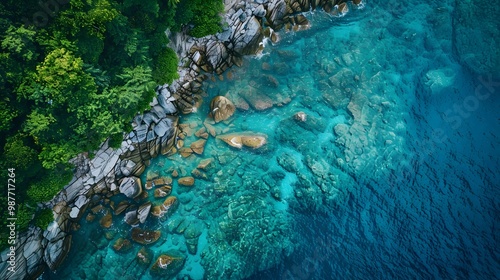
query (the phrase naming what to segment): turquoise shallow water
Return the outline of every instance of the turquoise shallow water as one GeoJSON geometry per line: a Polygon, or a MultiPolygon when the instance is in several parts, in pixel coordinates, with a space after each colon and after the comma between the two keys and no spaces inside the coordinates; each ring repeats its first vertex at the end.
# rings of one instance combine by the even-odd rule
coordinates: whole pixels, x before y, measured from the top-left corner
{"type": "MultiPolygon", "coordinates": [[[[216,95],[225,95],[243,109],[246,105],[241,98],[265,101],[273,106],[263,111],[238,109],[230,122],[215,125],[218,134],[246,131],[266,134],[268,143],[258,150],[237,150],[212,137],[208,138],[203,155],[184,159],[178,155],[156,158],[146,172],[155,172],[168,177],[173,169],[186,176],[202,159],[212,158],[213,162],[204,179],[197,179],[193,188],[180,187],[174,179],[172,195],[178,198],[179,206],[175,214],[167,219],[149,218],[143,228],[161,230],[162,236],[158,242],[149,246],[156,258],[161,254],[173,249],[187,257],[179,279],[356,279],[492,279],[500,275],[498,227],[500,214],[498,200],[500,193],[498,138],[499,134],[498,78],[473,76],[458,64],[452,54],[452,1],[396,3],[375,1],[341,19],[331,18],[320,12],[311,13],[312,29],[294,34],[283,34],[280,44],[267,46],[260,58],[246,58],[244,65],[206,83],[207,97],[197,113],[181,117],[181,123],[188,125],[185,147],[196,140],[191,134],[201,127],[208,112],[209,99],[216,95]],[[196,254],[188,253],[185,236],[176,232],[181,227],[196,228],[200,233],[196,254]],[[307,118],[303,123],[294,119],[296,112],[305,112],[307,118]]],[[[44,274],[43,279],[154,279],[149,272],[150,267],[137,264],[136,255],[141,246],[135,243],[129,253],[116,253],[111,247],[118,237],[130,237],[130,226],[123,223],[123,215],[114,217],[111,229],[103,230],[99,225],[100,212],[94,222],[82,221],[80,230],[74,234],[72,251],[63,265],[55,274],[44,274]]]]}

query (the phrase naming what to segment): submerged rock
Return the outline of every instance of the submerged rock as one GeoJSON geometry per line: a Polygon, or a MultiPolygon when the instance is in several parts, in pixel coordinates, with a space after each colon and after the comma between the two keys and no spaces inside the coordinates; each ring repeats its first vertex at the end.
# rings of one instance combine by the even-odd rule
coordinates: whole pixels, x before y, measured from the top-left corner
{"type": "Polygon", "coordinates": [[[165,186],[158,188],[154,190],[154,197],[157,198],[162,198],[167,196],[170,195],[172,188],[173,187],[166,185],[168,186],[165,186]]]}
{"type": "Polygon", "coordinates": [[[236,108],[232,102],[227,98],[223,96],[217,96],[212,99],[212,100],[210,104],[210,111],[209,115],[213,118],[216,123],[222,121],[226,120],[231,117],[234,113],[236,108]]]}
{"type": "Polygon", "coordinates": [[[199,139],[191,144],[190,147],[195,154],[201,155],[203,153],[205,145],[207,140],[203,139],[199,139]]]}
{"type": "Polygon", "coordinates": [[[172,183],[172,178],[168,177],[161,177],[163,178],[158,178],[153,180],[147,181],[146,185],[146,189],[151,189],[154,187],[161,187],[165,185],[171,185],[172,183]]]}
{"type": "Polygon", "coordinates": [[[105,216],[101,218],[100,223],[100,225],[104,228],[110,228],[112,224],[112,216],[110,212],[107,212],[105,216]]]}
{"type": "Polygon", "coordinates": [[[115,209],[114,212],[115,215],[119,215],[125,211],[130,205],[127,201],[121,201],[115,209]]]}
{"type": "Polygon", "coordinates": [[[155,179],[159,177],[159,176],[158,172],[152,171],[148,171],[146,177],[146,179],[147,181],[155,179]]]}
{"type": "Polygon", "coordinates": [[[113,245],[113,247],[114,251],[122,253],[129,251],[132,249],[132,245],[130,241],[130,240],[121,237],[117,239],[113,245]]]}
{"type": "Polygon", "coordinates": [[[148,248],[144,247],[142,247],[139,251],[136,256],[136,258],[139,264],[145,265],[149,265],[151,263],[154,256],[154,254],[152,250],[148,248]]]}
{"type": "Polygon", "coordinates": [[[300,111],[301,112],[297,112],[294,116],[294,119],[298,121],[305,122],[307,120],[307,116],[304,112],[300,111]]]}
{"type": "Polygon", "coordinates": [[[140,244],[144,245],[148,245],[156,242],[161,236],[161,231],[157,230],[155,231],[149,230],[145,230],[135,227],[137,228],[133,228],[131,232],[131,236],[132,240],[140,244]]]}
{"type": "Polygon", "coordinates": [[[209,158],[207,159],[203,159],[197,166],[198,169],[201,169],[206,171],[209,170],[212,165],[214,159],[213,158],[209,158]]]}
{"type": "Polygon", "coordinates": [[[262,134],[253,134],[243,132],[245,133],[239,133],[229,134],[217,136],[217,138],[223,141],[232,147],[240,149],[244,146],[249,148],[256,149],[260,148],[267,143],[267,136],[262,134]]]}
{"type": "Polygon", "coordinates": [[[174,250],[170,250],[159,256],[155,263],[153,265],[150,270],[151,274],[154,275],[169,277],[172,277],[179,273],[184,265],[185,261],[185,256],[178,251],[174,250]]]}
{"type": "Polygon", "coordinates": [[[188,176],[190,177],[183,177],[178,179],[178,184],[182,186],[193,186],[195,181],[194,177],[188,176]]]}
{"type": "Polygon", "coordinates": [[[174,213],[178,206],[178,202],[176,197],[175,196],[171,196],[166,198],[166,199],[162,204],[154,206],[151,213],[154,216],[159,217],[170,216],[174,213]]]}

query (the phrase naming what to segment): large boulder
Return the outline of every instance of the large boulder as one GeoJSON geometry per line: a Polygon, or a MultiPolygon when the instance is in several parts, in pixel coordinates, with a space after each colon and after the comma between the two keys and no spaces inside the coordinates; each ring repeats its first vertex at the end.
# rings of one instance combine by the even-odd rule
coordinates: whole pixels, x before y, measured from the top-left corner
{"type": "Polygon", "coordinates": [[[210,107],[210,116],[213,118],[216,123],[222,121],[226,120],[231,117],[234,113],[236,108],[234,104],[227,98],[223,96],[216,96],[211,100],[210,107]]]}
{"type": "Polygon", "coordinates": [[[129,198],[133,198],[137,197],[141,194],[142,190],[142,186],[141,183],[140,178],[136,177],[125,177],[121,182],[119,187],[120,193],[122,193],[129,198]]]}
{"type": "Polygon", "coordinates": [[[267,143],[267,136],[263,134],[259,134],[244,132],[240,133],[236,133],[221,135],[217,136],[217,138],[223,141],[232,147],[240,149],[244,146],[253,149],[257,149],[261,147],[267,143]]]}
{"type": "Polygon", "coordinates": [[[152,204],[151,202],[148,202],[140,206],[139,207],[137,211],[137,218],[138,218],[140,223],[145,223],[146,220],[149,215],[152,204]]]}
{"type": "Polygon", "coordinates": [[[262,27],[258,19],[254,16],[250,17],[244,22],[236,26],[236,30],[233,32],[233,36],[230,40],[234,45],[233,50],[238,53],[243,55],[248,54],[255,54],[260,46],[259,44],[262,40],[263,36],[262,27]]]}

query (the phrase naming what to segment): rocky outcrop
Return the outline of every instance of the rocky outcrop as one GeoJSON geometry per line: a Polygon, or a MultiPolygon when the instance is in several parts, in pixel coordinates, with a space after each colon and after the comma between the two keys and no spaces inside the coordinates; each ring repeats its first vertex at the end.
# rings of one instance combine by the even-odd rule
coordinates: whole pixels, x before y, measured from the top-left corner
{"type": "MultiPolygon", "coordinates": [[[[201,83],[206,77],[203,72],[220,74],[233,65],[242,66],[242,56],[256,54],[263,50],[263,38],[269,38],[273,43],[280,39],[277,32],[283,29],[287,31],[295,31],[309,28],[309,23],[307,19],[302,13],[314,9],[321,8],[325,11],[336,16],[342,16],[350,9],[345,0],[267,0],[265,1],[226,1],[225,9],[227,12],[224,19],[228,27],[218,34],[196,39],[188,37],[182,32],[169,35],[170,41],[169,46],[177,52],[178,56],[182,58],[180,64],[189,66],[180,71],[180,79],[165,89],[170,92],[176,106],[183,113],[193,112],[200,103],[202,90],[201,83]]],[[[358,1],[353,5],[363,5],[362,1],[358,1]]]]}
{"type": "MultiPolygon", "coordinates": [[[[242,55],[255,54],[262,50],[262,41],[266,36],[274,42],[278,40],[277,32],[281,30],[298,30],[309,27],[307,19],[299,13],[320,7],[333,14],[341,15],[348,6],[341,6],[342,0],[261,0],[257,1],[227,1],[224,18],[228,27],[222,32],[215,35],[196,39],[187,36],[185,32],[170,35],[170,45],[180,57],[179,79],[170,85],[159,86],[156,90],[156,96],[150,104],[151,110],[135,117],[132,123],[133,130],[125,136],[120,148],[109,147],[108,142],[103,143],[91,159],[83,153],[71,161],[76,167],[75,177],[53,200],[43,207],[53,208],[55,213],[55,222],[47,229],[30,228],[27,232],[20,234],[16,246],[16,271],[13,275],[6,269],[8,265],[5,251],[0,262],[0,279],[19,279],[36,278],[43,270],[46,265],[53,270],[63,261],[69,250],[71,242],[70,230],[72,223],[77,222],[91,203],[94,205],[120,192],[129,197],[139,197],[141,193],[137,179],[145,169],[151,159],[161,154],[170,155],[176,152],[175,143],[178,131],[177,127],[178,117],[174,114],[194,112],[201,102],[202,83],[207,77],[204,72],[220,74],[233,65],[242,65],[242,55]]],[[[137,224],[146,217],[149,210],[141,212],[124,204],[114,209],[116,215],[126,211],[126,221],[132,224],[137,224]]],[[[152,214],[161,216],[170,214],[177,206],[176,197],[168,197],[162,205],[152,207],[152,214]]],[[[239,138],[240,144],[255,148],[265,145],[265,138],[259,136],[255,138],[239,138]]],[[[216,131],[206,124],[206,131],[199,133],[201,137],[206,139],[210,133],[214,137],[216,131]]],[[[166,259],[160,257],[155,270],[161,272],[166,259]]],[[[195,146],[195,149],[189,148],[188,156],[197,151],[202,153],[201,147],[195,146]]],[[[265,108],[254,102],[249,103],[254,109],[265,108]]],[[[111,226],[112,219],[102,221],[103,226],[111,226]]],[[[238,105],[245,107],[246,101],[240,97],[238,105]]],[[[255,100],[252,95],[248,100],[255,100]]],[[[359,0],[356,4],[363,5],[359,0]]],[[[191,247],[190,252],[196,248],[191,247]]]]}
{"type": "MultiPolygon", "coordinates": [[[[16,247],[16,272],[13,274],[6,269],[8,265],[7,259],[2,258],[0,264],[0,279],[21,279],[34,278],[42,272],[45,266],[54,269],[62,262],[70,249],[71,239],[70,231],[72,223],[79,220],[83,215],[85,210],[95,197],[104,199],[120,192],[120,185],[125,194],[133,197],[138,190],[135,177],[140,175],[144,170],[150,159],[159,154],[166,154],[171,151],[177,132],[177,116],[169,115],[176,112],[170,95],[159,87],[156,96],[151,104],[152,110],[135,118],[133,124],[134,130],[124,137],[120,148],[110,148],[107,141],[95,152],[95,156],[91,159],[82,154],[71,161],[78,167],[75,176],[69,184],[49,203],[44,207],[53,208],[55,215],[55,222],[46,229],[30,228],[27,232],[20,234],[16,247]]],[[[110,213],[99,221],[105,227],[111,227],[112,217],[110,213]]],[[[116,209],[118,214],[126,210],[128,205],[123,204],[116,209]]],[[[94,217],[89,217],[91,221],[94,217]]],[[[2,256],[6,255],[5,251],[2,256]]]]}

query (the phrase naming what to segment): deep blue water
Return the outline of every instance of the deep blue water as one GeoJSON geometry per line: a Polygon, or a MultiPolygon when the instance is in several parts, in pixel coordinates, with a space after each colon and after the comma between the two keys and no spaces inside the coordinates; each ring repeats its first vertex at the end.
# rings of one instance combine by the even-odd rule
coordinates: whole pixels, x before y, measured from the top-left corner
{"type": "MultiPolygon", "coordinates": [[[[196,114],[182,117],[181,121],[199,129],[208,111],[208,102],[213,95],[225,95],[234,101],[247,93],[270,96],[273,107],[264,111],[238,110],[230,123],[216,125],[217,130],[231,132],[250,131],[267,134],[268,144],[259,151],[229,149],[222,141],[209,138],[203,156],[184,159],[179,156],[157,158],[147,170],[166,175],[174,168],[186,175],[203,158],[215,158],[215,170],[210,171],[208,180],[198,180],[191,191],[182,190],[175,182],[173,194],[179,197],[181,206],[172,219],[184,219],[197,222],[203,230],[196,255],[187,254],[183,236],[167,231],[169,221],[149,219],[146,227],[163,230],[164,240],[151,246],[156,256],[173,247],[189,257],[179,277],[223,279],[420,279],[494,279],[500,276],[500,216],[499,139],[500,127],[499,104],[500,80],[497,73],[483,76],[472,75],[458,63],[452,52],[452,22],[453,1],[396,3],[369,1],[364,9],[351,11],[345,18],[331,18],[318,11],[307,16],[312,20],[312,29],[294,34],[282,34],[282,41],[274,46],[268,45],[260,58],[246,58],[244,66],[207,83],[205,102],[196,114]],[[300,124],[292,118],[299,110],[307,113],[307,122],[300,124]]],[[[87,238],[97,239],[105,233],[96,223],[82,222],[82,230],[75,234],[72,251],[66,262],[56,275],[44,275],[48,279],[150,279],[149,268],[133,264],[138,245],[129,254],[117,254],[107,245],[91,246],[87,238]]],[[[111,230],[117,236],[127,236],[130,227],[116,220],[111,230]]],[[[188,136],[186,143],[195,140],[194,136],[188,136]]]]}

